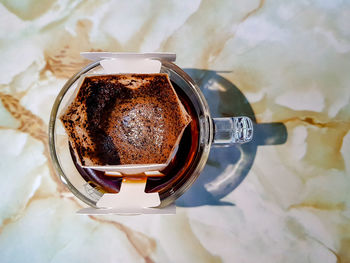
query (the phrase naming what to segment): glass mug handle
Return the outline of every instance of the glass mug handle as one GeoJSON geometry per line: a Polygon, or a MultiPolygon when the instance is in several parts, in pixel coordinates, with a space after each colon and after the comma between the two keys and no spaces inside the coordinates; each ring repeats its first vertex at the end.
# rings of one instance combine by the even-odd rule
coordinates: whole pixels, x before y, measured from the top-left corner
{"type": "Polygon", "coordinates": [[[229,146],[235,144],[240,144],[248,142],[252,140],[253,134],[253,124],[250,118],[242,116],[240,117],[233,117],[217,118],[213,118],[214,129],[214,133],[213,146],[229,146]]]}

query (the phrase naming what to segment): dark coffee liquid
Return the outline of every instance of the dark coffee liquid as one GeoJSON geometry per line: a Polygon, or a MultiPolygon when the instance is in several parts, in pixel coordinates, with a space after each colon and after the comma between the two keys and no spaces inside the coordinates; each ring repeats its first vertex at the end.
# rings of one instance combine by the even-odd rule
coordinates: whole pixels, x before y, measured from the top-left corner
{"type": "MultiPolygon", "coordinates": [[[[179,98],[192,119],[191,123],[185,129],[179,145],[179,147],[175,156],[169,164],[162,172],[166,176],[160,177],[148,177],[146,187],[146,192],[158,192],[162,195],[167,195],[176,190],[177,186],[180,181],[186,180],[187,177],[191,175],[192,170],[195,165],[194,161],[198,150],[199,142],[199,128],[198,117],[194,108],[188,96],[174,83],[172,84],[179,98]]],[[[113,193],[118,193],[121,185],[122,178],[105,176],[103,172],[92,169],[82,168],[76,161],[71,148],[71,153],[75,166],[84,179],[92,186],[102,192],[113,193]]]]}

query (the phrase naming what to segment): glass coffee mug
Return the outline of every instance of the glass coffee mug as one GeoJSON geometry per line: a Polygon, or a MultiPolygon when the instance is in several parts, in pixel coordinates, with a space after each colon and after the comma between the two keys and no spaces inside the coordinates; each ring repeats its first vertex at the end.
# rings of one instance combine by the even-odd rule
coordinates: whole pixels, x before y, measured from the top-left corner
{"type": "MultiPolygon", "coordinates": [[[[179,67],[168,61],[162,61],[161,73],[167,73],[180,99],[191,116],[192,121],[184,132],[176,154],[174,160],[170,162],[169,166],[162,171],[166,176],[159,178],[148,178],[145,192],[158,192],[161,200],[161,206],[167,206],[181,196],[195,181],[204,167],[208,158],[211,147],[220,146],[229,146],[249,142],[253,136],[253,125],[251,120],[247,117],[212,118],[206,100],[196,83],[179,67]]],[[[78,86],[78,79],[84,74],[99,74],[104,73],[99,61],[88,65],[68,80],[58,95],[52,108],[49,125],[49,139],[50,153],[55,168],[61,180],[75,196],[92,207],[96,207],[97,202],[105,192],[109,192],[109,185],[113,184],[116,193],[122,179],[111,178],[101,175],[97,181],[89,179],[89,175],[94,172],[83,169],[76,163],[68,142],[68,137],[59,118],[65,107],[69,102],[78,86]]]]}

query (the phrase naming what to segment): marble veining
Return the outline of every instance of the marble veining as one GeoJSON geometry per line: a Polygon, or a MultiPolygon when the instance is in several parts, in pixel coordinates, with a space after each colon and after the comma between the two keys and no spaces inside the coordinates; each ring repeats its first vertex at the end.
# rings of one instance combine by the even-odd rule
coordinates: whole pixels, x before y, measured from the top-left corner
{"type": "Polygon", "coordinates": [[[0,187],[2,198],[0,205],[0,259],[4,262],[119,262],[350,262],[350,74],[350,5],[349,1],[297,0],[293,2],[260,0],[214,2],[205,0],[183,1],[168,0],[164,1],[89,1],[43,0],[13,1],[1,0],[0,5],[0,187]],[[228,116],[236,114],[249,114],[256,119],[258,130],[254,141],[249,145],[225,150],[213,149],[206,168],[194,186],[178,202],[178,210],[175,216],[150,215],[132,216],[82,216],[74,213],[84,206],[62,184],[56,175],[49,157],[47,132],[50,112],[54,100],[67,79],[89,62],[79,56],[80,51],[169,51],[177,53],[177,64],[182,67],[197,81],[207,98],[214,116],[228,116]]]}

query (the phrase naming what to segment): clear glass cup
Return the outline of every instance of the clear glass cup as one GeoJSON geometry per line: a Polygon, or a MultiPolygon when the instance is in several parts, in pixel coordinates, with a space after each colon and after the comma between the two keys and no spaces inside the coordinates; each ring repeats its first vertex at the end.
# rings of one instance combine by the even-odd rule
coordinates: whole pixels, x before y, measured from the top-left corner
{"type": "MultiPolygon", "coordinates": [[[[253,122],[247,117],[212,118],[206,101],[201,91],[194,81],[181,68],[170,62],[166,61],[162,61],[161,72],[169,75],[170,80],[178,86],[186,95],[190,100],[195,110],[199,126],[198,133],[198,146],[194,157],[181,178],[177,180],[167,182],[167,184],[159,193],[161,201],[161,206],[166,206],[173,202],[183,194],[195,181],[204,167],[208,158],[210,148],[217,146],[225,147],[240,143],[249,142],[253,136],[253,122]]],[[[49,126],[49,143],[51,156],[55,169],[61,180],[75,196],[90,206],[95,207],[98,200],[103,194],[99,189],[91,186],[81,175],[74,164],[69,149],[67,136],[63,127],[58,117],[76,90],[80,76],[87,73],[96,74],[104,72],[98,61],[88,65],[68,80],[58,95],[55,101],[51,112],[49,126]]]]}

